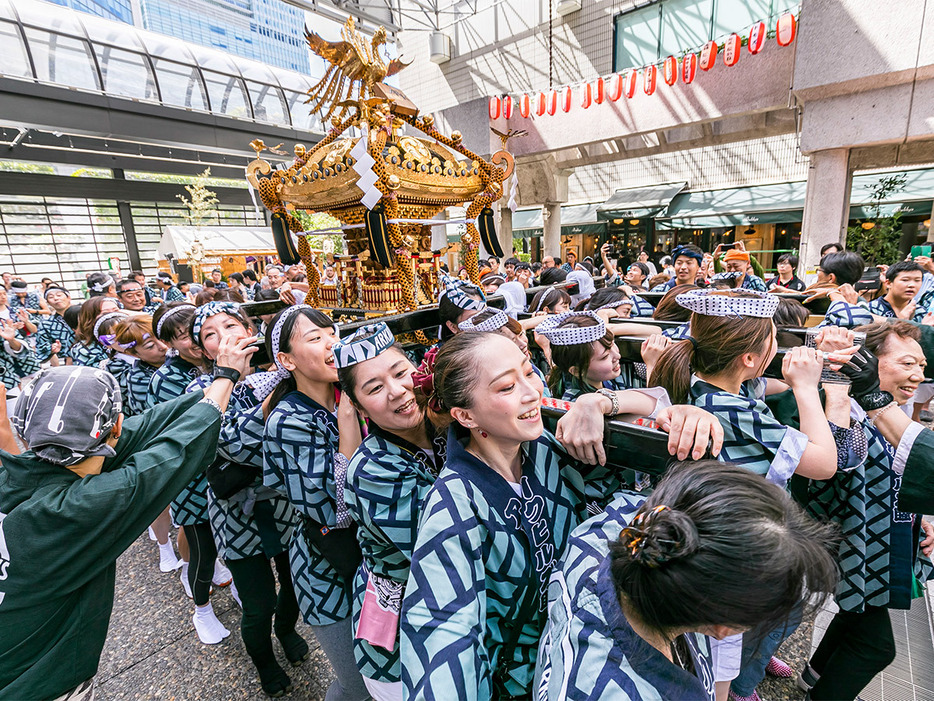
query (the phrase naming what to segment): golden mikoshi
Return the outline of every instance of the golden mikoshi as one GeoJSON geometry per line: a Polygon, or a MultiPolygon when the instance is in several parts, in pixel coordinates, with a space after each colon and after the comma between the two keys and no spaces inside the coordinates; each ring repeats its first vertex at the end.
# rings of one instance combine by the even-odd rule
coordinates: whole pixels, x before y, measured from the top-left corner
{"type": "Polygon", "coordinates": [[[304,302],[316,306],[359,308],[374,312],[407,311],[435,301],[440,265],[440,251],[431,251],[431,229],[425,222],[450,206],[466,206],[466,227],[461,239],[468,274],[473,283],[479,283],[479,244],[502,256],[492,223],[492,204],[503,195],[503,183],[514,170],[513,156],[501,149],[487,161],[463,146],[459,131],[446,136],[436,129],[432,116],[419,116],[417,108],[399,91],[381,81],[405,67],[398,59],[385,64],[378,51],[386,36],[381,28],[368,45],[349,18],[342,32],[342,41],[330,42],[311,32],[306,37],[311,49],[331,64],[323,77],[308,93],[312,108],[331,118],[332,128],[322,140],[309,149],[298,143],[294,148],[294,160],[288,169],[274,170],[259,154],[267,148],[259,139],[251,143],[258,156],[247,168],[247,179],[257,190],[264,205],[272,213],[273,231],[282,263],[292,264],[301,259],[307,268],[309,291],[304,302]],[[339,285],[320,287],[318,272],[311,259],[311,250],[295,210],[327,213],[339,220],[348,255],[337,258],[339,285]],[[369,187],[364,166],[369,162],[359,149],[353,150],[364,137],[367,153],[371,157],[376,201],[362,202],[369,187]],[[349,136],[351,128],[366,136],[349,136]],[[299,234],[296,247],[289,232],[299,234]]]}

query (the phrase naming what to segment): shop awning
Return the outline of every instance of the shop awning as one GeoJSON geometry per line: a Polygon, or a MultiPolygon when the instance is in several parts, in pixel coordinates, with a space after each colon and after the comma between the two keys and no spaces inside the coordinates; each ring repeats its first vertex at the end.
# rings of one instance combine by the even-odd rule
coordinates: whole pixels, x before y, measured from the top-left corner
{"type": "MultiPolygon", "coordinates": [[[[597,210],[601,203],[593,203],[578,205],[562,205],[561,210],[561,235],[596,234],[603,233],[606,228],[606,222],[597,220],[597,210]]],[[[533,209],[517,210],[513,215],[513,238],[522,238],[541,237],[543,233],[543,211],[541,207],[533,209]]]]}
{"type": "Polygon", "coordinates": [[[620,189],[611,195],[608,200],[597,207],[597,218],[606,221],[617,219],[639,219],[653,217],[667,209],[675,196],[682,192],[687,186],[687,182],[680,182],[644,187],[620,189]]]}
{"type": "Polygon", "coordinates": [[[707,228],[743,226],[765,223],[775,223],[798,222],[802,221],[806,187],[806,181],[719,190],[687,192],[675,196],[664,217],[656,218],[656,228],[662,229],[685,228],[707,228]]]}
{"type": "MultiPolygon", "coordinates": [[[[802,222],[807,181],[792,182],[709,191],[683,192],[675,196],[667,210],[655,219],[656,229],[730,227],[774,223],[802,222]]],[[[888,216],[899,210],[905,216],[930,215],[934,194],[934,169],[898,172],[889,172],[854,175],[852,185],[850,219],[864,219],[874,216],[867,206],[874,188],[882,178],[903,174],[906,179],[904,186],[891,194],[881,208],[880,216],[888,216]]]]}

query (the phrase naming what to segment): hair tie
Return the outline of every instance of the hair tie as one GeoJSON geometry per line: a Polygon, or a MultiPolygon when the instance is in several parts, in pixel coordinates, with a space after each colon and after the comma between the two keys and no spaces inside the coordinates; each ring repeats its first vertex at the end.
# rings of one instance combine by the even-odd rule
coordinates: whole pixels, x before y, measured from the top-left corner
{"type": "Polygon", "coordinates": [[[655,553],[650,557],[642,558],[648,538],[647,530],[651,526],[651,522],[658,513],[671,509],[664,505],[659,505],[648,511],[643,511],[634,518],[629,525],[623,528],[620,534],[620,540],[629,551],[630,556],[633,560],[650,567],[654,569],[668,560],[668,556],[655,553]]]}
{"type": "Polygon", "coordinates": [[[682,338],[682,340],[686,340],[690,342],[692,346],[694,352],[697,352],[698,348],[698,343],[696,339],[689,335],[687,335],[682,338]]]}
{"type": "Polygon", "coordinates": [[[425,353],[422,362],[419,366],[412,374],[413,385],[417,389],[426,397],[429,408],[436,413],[442,413],[444,410],[444,405],[437,393],[434,381],[434,367],[439,347],[435,346],[425,353]]]}

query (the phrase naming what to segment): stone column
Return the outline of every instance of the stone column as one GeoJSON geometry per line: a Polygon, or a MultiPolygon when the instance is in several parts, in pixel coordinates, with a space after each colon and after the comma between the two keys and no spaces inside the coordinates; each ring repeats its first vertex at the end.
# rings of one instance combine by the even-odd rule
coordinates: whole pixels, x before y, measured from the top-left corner
{"type": "Polygon", "coordinates": [[[543,208],[544,229],[543,236],[543,255],[559,256],[561,251],[561,203],[546,203],[543,208]]]}
{"type": "Polygon", "coordinates": [[[502,247],[505,257],[511,257],[513,241],[513,212],[506,203],[505,198],[499,202],[500,224],[498,234],[498,238],[502,247]]]}
{"type": "Polygon", "coordinates": [[[845,242],[846,228],[849,217],[850,197],[852,185],[852,172],[849,166],[849,149],[841,148],[813,152],[810,156],[810,166],[808,175],[801,240],[801,261],[799,265],[799,276],[815,271],[820,258],[820,250],[823,245],[834,242],[845,242]]]}
{"type": "Polygon", "coordinates": [[[929,243],[934,243],[934,207],[932,207],[932,211],[929,216],[929,220],[928,231],[926,241],[929,243]]]}

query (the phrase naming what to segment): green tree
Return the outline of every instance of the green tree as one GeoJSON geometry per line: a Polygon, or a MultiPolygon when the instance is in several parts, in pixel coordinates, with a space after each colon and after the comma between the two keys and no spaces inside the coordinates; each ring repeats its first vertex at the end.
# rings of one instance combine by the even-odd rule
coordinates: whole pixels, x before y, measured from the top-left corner
{"type": "Polygon", "coordinates": [[[176,195],[188,209],[186,220],[190,226],[201,226],[208,220],[216,219],[217,205],[219,201],[214,192],[207,187],[211,172],[208,167],[195,179],[194,183],[185,186],[185,190],[189,193],[190,199],[183,195],[176,195]]]}
{"type": "Polygon", "coordinates": [[[895,263],[900,257],[898,245],[902,234],[901,213],[895,210],[892,215],[882,216],[882,207],[884,202],[903,190],[907,179],[906,175],[895,175],[881,178],[876,184],[868,187],[871,193],[868,209],[870,216],[847,229],[847,248],[860,253],[868,265],[895,263]]]}
{"type": "MultiPolygon", "coordinates": [[[[316,212],[312,213],[302,210],[292,212],[301,222],[305,231],[312,231],[331,228],[337,229],[341,226],[341,222],[325,212],[316,212]]],[[[312,249],[321,250],[325,249],[325,241],[329,241],[333,246],[333,255],[343,255],[345,251],[345,245],[342,233],[311,235],[308,239],[312,249]]]]}

